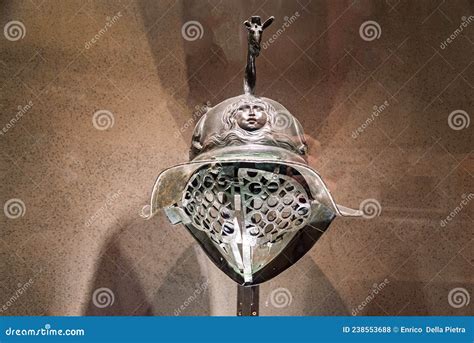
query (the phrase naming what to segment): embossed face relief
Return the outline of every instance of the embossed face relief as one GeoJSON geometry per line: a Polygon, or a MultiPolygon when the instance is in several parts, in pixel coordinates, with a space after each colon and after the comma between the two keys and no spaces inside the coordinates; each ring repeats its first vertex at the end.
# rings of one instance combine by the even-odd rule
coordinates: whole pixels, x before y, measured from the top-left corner
{"type": "Polygon", "coordinates": [[[306,145],[304,137],[298,123],[289,112],[277,103],[278,111],[267,99],[244,95],[239,97],[234,101],[229,103],[224,107],[213,109],[202,118],[194,131],[191,152],[192,159],[204,151],[208,151],[218,147],[252,144],[275,146],[283,148],[304,156],[306,152],[306,145]]]}
{"type": "Polygon", "coordinates": [[[247,131],[253,131],[257,130],[261,128],[266,124],[267,120],[267,115],[264,109],[261,105],[255,104],[244,104],[238,108],[235,118],[239,127],[247,131]]]}

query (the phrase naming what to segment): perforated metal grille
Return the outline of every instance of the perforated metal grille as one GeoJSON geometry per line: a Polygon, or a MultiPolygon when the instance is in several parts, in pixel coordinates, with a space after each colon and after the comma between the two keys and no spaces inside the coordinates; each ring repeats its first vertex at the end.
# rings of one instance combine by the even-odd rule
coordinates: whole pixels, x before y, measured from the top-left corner
{"type": "Polygon", "coordinates": [[[234,191],[233,185],[234,183],[233,179],[232,170],[217,167],[215,168],[202,169],[194,174],[188,182],[182,201],[182,205],[185,211],[190,217],[195,227],[206,232],[217,244],[226,241],[226,237],[233,236],[235,231],[233,222],[234,214],[234,205],[232,200],[234,191]]]}
{"type": "Polygon", "coordinates": [[[182,200],[182,206],[192,221],[195,227],[206,232],[213,241],[219,244],[230,242],[241,243],[245,241],[252,246],[268,243],[273,243],[282,237],[285,233],[299,230],[306,225],[310,215],[310,199],[304,187],[295,179],[288,175],[288,168],[284,169],[286,174],[280,173],[278,167],[272,172],[265,170],[231,165],[229,166],[216,166],[199,170],[192,176],[187,185],[182,200]]]}

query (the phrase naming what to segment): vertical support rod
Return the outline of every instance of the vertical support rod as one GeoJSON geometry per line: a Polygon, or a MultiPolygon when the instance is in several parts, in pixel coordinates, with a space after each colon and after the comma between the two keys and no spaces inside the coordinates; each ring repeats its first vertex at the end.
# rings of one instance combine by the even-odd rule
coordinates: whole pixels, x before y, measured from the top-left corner
{"type": "Polygon", "coordinates": [[[237,284],[237,316],[259,316],[259,285],[245,287],[237,284]]]}

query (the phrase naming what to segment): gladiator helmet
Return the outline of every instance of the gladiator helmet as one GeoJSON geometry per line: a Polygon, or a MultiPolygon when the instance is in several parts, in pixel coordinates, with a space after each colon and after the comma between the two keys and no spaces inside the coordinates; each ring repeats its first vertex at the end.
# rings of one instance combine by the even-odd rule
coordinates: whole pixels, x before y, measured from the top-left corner
{"type": "Polygon", "coordinates": [[[260,41],[263,30],[271,24],[273,17],[261,24],[260,17],[253,17],[244,23],[248,31],[248,52],[244,83],[244,94],[225,100],[213,107],[208,108],[195,127],[190,150],[190,161],[167,169],[160,173],[153,187],[150,217],[163,209],[172,224],[182,224],[196,240],[213,262],[234,281],[243,286],[257,285],[274,277],[291,266],[310,250],[336,216],[351,217],[363,215],[360,211],[337,205],[319,174],[307,164],[307,146],[301,124],[283,105],[271,99],[255,96],[255,83],[256,79],[255,58],[260,54],[260,41]]]}

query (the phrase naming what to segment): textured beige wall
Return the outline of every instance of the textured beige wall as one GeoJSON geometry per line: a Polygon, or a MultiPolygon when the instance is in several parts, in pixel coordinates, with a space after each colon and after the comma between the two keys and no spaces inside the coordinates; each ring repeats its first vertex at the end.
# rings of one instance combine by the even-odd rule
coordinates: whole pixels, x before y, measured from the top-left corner
{"type": "Polygon", "coordinates": [[[339,203],[354,207],[370,197],[381,202],[381,215],[371,220],[336,220],[310,253],[297,264],[261,287],[261,312],[265,315],[348,315],[363,303],[362,315],[473,315],[473,302],[456,309],[447,301],[451,289],[462,287],[470,298],[474,292],[473,200],[443,227],[439,223],[473,194],[472,125],[459,131],[449,128],[448,115],[458,109],[473,117],[473,62],[474,20],[444,50],[440,46],[473,11],[470,1],[316,1],[302,2],[264,1],[221,2],[181,1],[3,1],[0,14],[2,28],[13,20],[23,23],[26,35],[20,40],[0,36],[0,127],[1,205],[18,198],[25,204],[23,215],[15,219],[6,209],[0,218],[0,309],[2,315],[79,315],[83,314],[158,315],[235,314],[235,285],[209,262],[182,227],[171,227],[162,215],[145,222],[138,214],[149,198],[151,187],[159,170],[186,160],[192,129],[194,107],[208,101],[214,104],[241,93],[246,42],[241,22],[253,14],[277,16],[274,24],[265,32],[264,41],[282,27],[285,16],[300,15],[258,58],[257,93],[282,102],[302,123],[309,140],[312,166],[320,172],[339,203]],[[203,37],[194,41],[183,40],[181,26],[192,19],[203,25],[203,37]],[[359,34],[359,26],[369,19],[380,24],[381,37],[365,42],[359,34]],[[92,117],[97,110],[111,111],[114,125],[103,131],[94,127],[92,117]],[[113,292],[114,303],[101,309],[92,300],[94,291],[104,287],[113,292]],[[356,139],[351,136],[385,100],[389,105],[356,139]],[[281,308],[271,296],[280,291],[288,301],[281,308]],[[365,300],[383,280],[387,281],[367,304],[365,300]],[[18,109],[32,101],[31,109],[17,116],[18,109]]]}

